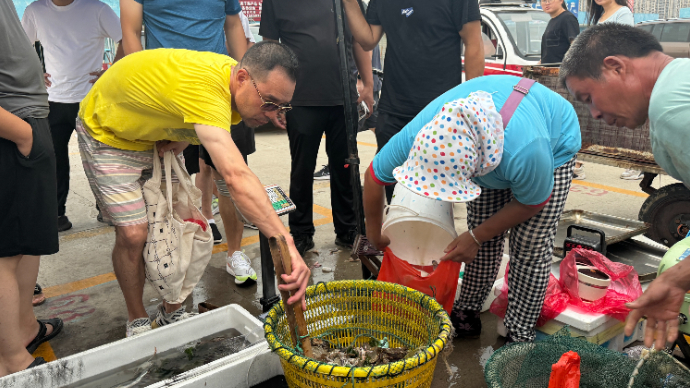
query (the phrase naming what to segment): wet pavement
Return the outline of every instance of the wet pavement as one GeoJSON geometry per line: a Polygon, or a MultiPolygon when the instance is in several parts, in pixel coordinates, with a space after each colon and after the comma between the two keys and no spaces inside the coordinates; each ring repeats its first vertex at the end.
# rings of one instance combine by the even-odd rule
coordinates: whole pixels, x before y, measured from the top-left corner
{"type": "MultiPolygon", "coordinates": [[[[114,241],[114,229],[96,221],[95,203],[83,172],[75,137],[69,146],[72,169],[71,191],[68,199],[67,214],[75,228],[60,234],[60,253],[42,258],[39,280],[48,299],[44,305],[35,308],[35,312],[38,318],[61,317],[65,322],[64,331],[48,344],[42,345],[35,354],[53,360],[124,338],[127,315],[123,297],[114,276],[110,255],[114,241]]],[[[225,271],[226,244],[215,245],[213,256],[202,279],[186,302],[187,311],[195,311],[198,303],[206,301],[215,305],[238,304],[256,316],[261,313],[260,297],[262,284],[259,248],[257,231],[245,229],[242,246],[259,275],[258,283],[246,286],[235,286],[234,279],[225,271]]],[[[566,208],[588,210],[621,217],[636,219],[640,207],[647,196],[637,186],[639,181],[626,181],[619,179],[621,169],[586,163],[587,180],[574,182],[566,208]]],[[[329,181],[316,181],[314,185],[316,244],[315,250],[304,256],[308,266],[319,262],[322,267],[313,269],[312,283],[335,280],[361,278],[361,263],[349,259],[349,253],[341,251],[335,246],[330,201],[329,181]],[[328,273],[323,267],[334,270],[328,273]]],[[[504,340],[496,335],[496,318],[487,312],[482,314],[483,332],[480,338],[475,340],[454,340],[455,351],[448,359],[450,370],[440,361],[437,366],[433,387],[485,387],[482,365],[493,351],[503,345],[504,340]]],[[[257,152],[249,157],[249,165],[264,184],[279,184],[287,193],[289,186],[290,156],[286,133],[281,131],[259,131],[256,136],[257,152]]],[[[359,135],[359,150],[364,168],[370,164],[376,149],[374,135],[368,131],[359,135]]],[[[160,299],[155,290],[147,285],[145,289],[144,300],[148,312],[153,316],[160,299]]],[[[455,207],[456,226],[459,232],[465,229],[465,214],[463,204],[455,207]]],[[[322,143],[317,168],[328,162],[322,143]]],[[[675,181],[665,175],[661,180],[664,186],[675,181]]],[[[216,216],[219,227],[224,234],[220,217],[216,216]]],[[[653,186],[660,187],[658,177],[653,186]]]]}

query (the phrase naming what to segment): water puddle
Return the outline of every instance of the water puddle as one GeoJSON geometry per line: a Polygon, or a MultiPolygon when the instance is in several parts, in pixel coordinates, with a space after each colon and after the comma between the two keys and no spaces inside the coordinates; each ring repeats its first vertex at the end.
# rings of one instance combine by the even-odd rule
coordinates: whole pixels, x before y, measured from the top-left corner
{"type": "Polygon", "coordinates": [[[145,387],[188,371],[240,351],[252,345],[237,329],[229,329],[215,334],[140,360],[84,381],[70,385],[64,388],[132,388],[145,387]]]}
{"type": "Polygon", "coordinates": [[[460,376],[459,377],[458,372],[459,368],[456,365],[452,364],[447,364],[447,368],[448,370],[449,376],[447,380],[448,384],[448,388],[450,388],[458,384],[457,380],[460,376]]]}

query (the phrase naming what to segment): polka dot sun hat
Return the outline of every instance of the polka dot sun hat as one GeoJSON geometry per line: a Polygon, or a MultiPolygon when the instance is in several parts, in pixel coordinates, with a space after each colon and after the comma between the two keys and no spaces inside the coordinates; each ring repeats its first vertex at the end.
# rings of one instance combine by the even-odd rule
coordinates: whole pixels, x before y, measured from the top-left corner
{"type": "Polygon", "coordinates": [[[481,193],[481,189],[471,178],[484,175],[496,168],[502,159],[504,136],[502,120],[489,93],[482,91],[471,93],[468,98],[460,99],[446,103],[441,110],[417,135],[413,146],[405,163],[394,170],[393,174],[398,182],[420,195],[448,202],[467,202],[476,199],[481,193]]]}

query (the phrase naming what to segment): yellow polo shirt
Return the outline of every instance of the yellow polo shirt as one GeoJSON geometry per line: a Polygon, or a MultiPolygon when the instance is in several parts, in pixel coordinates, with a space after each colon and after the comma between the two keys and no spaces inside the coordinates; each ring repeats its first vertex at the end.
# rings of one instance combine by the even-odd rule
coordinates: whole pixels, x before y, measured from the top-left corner
{"type": "Polygon", "coordinates": [[[154,142],[162,140],[185,141],[199,145],[199,140],[193,128],[193,124],[204,124],[223,128],[229,132],[231,126],[241,121],[240,114],[231,109],[230,84],[232,69],[238,62],[227,56],[209,52],[200,52],[178,49],[157,49],[138,52],[127,56],[119,61],[102,75],[80,105],[79,116],[87,130],[96,140],[119,149],[141,151],[152,149],[154,142]]]}

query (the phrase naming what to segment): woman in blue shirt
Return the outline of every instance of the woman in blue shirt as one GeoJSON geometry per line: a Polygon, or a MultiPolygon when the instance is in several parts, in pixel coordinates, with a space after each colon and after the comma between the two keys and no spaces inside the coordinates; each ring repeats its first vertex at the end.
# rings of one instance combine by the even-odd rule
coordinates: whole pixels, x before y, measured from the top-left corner
{"type": "Polygon", "coordinates": [[[495,280],[501,260],[506,232],[511,229],[508,283],[511,296],[504,322],[511,341],[532,341],[535,337],[534,327],[541,311],[549,278],[555,232],[566,201],[572,177],[575,156],[581,147],[580,128],[573,106],[558,94],[539,84],[534,84],[518,105],[504,130],[502,121],[497,112],[509,98],[521,78],[510,76],[496,75],[470,80],[446,92],[428,105],[376,155],[365,177],[364,202],[368,239],[381,250],[390,243],[381,233],[384,204],[384,186],[399,183],[418,194],[445,201],[467,202],[469,232],[461,235],[446,248],[447,255],[440,259],[467,263],[460,299],[455,303],[451,317],[457,334],[461,337],[478,337],[481,331],[480,310],[495,280]]]}

